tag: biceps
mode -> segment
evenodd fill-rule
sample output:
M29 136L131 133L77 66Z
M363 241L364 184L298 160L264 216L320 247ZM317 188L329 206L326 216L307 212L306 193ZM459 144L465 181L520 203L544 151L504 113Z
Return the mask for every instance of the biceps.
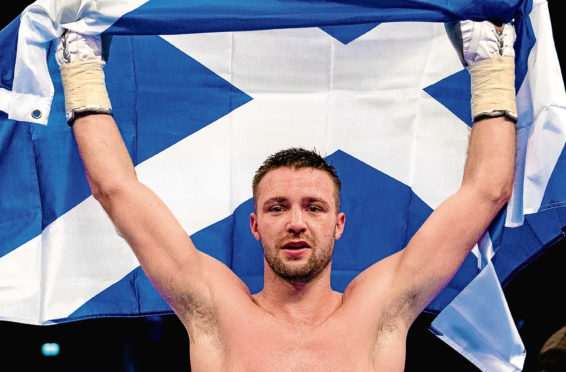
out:
M466 256L474 246L497 213L500 207L492 201L481 198L474 191L461 190L442 203L431 215L413 237L405 249L400 265L419 266L421 271L441 275L444 270L455 272Z
M143 259L151 253L158 249L160 250L160 256L179 255L186 253L187 245L190 241L189 237L164 203L148 187L136 181L126 183L115 188L112 192L96 197L99 201L113 222L119 232L126 240L132 248L139 259Z
M471 250L477 242L501 207L492 200L483 198L473 191L464 189L459 191L444 202L435 210L411 240L407 246L402 252L397 270L399 278L403 278L408 285L407 290L417 291L421 308L424 308L451 279L455 274Z
M223 296L216 296L217 293L231 292L239 296L246 295L247 287L229 268L219 261L197 250L188 235L161 199L143 184L137 182L121 188L100 201L120 233L129 244L151 282L178 314L203 314L209 312L202 310L218 306L218 299L222 300Z
M201 270L199 253L193 245L188 235L164 203L146 186L136 181L123 184L113 189L111 193L101 194L97 198L111 219L119 233L127 242L132 249L147 276L162 294L173 291L178 287L182 287L184 278L194 276L199 277Z
M344 293L345 302L355 303L355 309L365 308L368 314L379 314L382 324L399 324L410 325L419 314L451 279L499 209L492 201L485 201L464 190L450 197L435 210L404 249L372 265L352 281ZM402 323L396 322L402 319Z

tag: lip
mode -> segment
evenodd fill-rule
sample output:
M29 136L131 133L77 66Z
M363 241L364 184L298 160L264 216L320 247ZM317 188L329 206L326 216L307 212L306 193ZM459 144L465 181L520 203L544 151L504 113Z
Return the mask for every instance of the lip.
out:
M309 244L305 241L292 241L285 243L282 247L282 249L289 250L299 250L308 249L310 248L310 244Z
M284 244L281 248L285 253L287 257L292 258L297 258L301 256L307 252L311 248L309 244L305 241L300 240L302 241L291 241Z
M296 258L308 252L309 248L289 249L287 249L283 248L284 253L285 251L286 256L292 258Z

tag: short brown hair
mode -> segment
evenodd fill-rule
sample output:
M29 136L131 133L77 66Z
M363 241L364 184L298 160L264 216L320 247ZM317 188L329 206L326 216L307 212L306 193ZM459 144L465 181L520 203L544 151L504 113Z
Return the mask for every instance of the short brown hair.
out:
M331 178L335 186L336 210L339 211L340 207L341 182L337 174L335 167L327 162L316 150L307 150L303 148L295 148L297 147L283 150L269 156L259 168L254 175L252 186L253 190L254 206L257 199L257 190L260 182L269 171L284 167L292 167L296 169L303 168L311 168L325 171Z

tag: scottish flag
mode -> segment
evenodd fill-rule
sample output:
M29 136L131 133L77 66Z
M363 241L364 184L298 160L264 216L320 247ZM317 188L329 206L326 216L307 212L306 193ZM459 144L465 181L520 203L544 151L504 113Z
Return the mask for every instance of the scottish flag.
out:
M431 330L483 370L521 370L525 352L500 288L558 237L566 223L566 96L554 47L546 0L485 0L471 8L468 1L399 0L377 1L361 0L339 1L240 0L150 1L37 0L0 33L4 52L0 59L0 319L33 324L51 324L95 317L132 316L171 313L171 309L152 287L132 252L90 193L73 136L65 120L63 91L54 54L56 37L66 28L85 33L102 33L113 36L105 77L117 122L140 179L163 199L200 249L227 264L255 293L263 287L263 252L249 231L249 214L252 209L251 176L267 155L290 146L314 147L335 165L343 182L342 206L349 223L335 248L332 286L341 292L355 276L375 262L402 249L432 211L460 186L471 124L469 79L447 37L442 22L461 19L514 18L518 35L516 54L519 121L516 180L512 199L496 219L450 283L425 310L438 314Z

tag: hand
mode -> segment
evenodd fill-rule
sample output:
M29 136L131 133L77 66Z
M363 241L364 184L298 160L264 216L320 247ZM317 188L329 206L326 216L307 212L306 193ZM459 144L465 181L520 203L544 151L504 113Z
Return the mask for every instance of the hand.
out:
M105 64L104 51L109 49L104 48L100 35L84 35L67 30L59 37L56 53L56 59L60 67L62 80L65 93L65 108L68 122L70 126L78 113L96 113L111 114L111 106L106 89L103 68Z
M70 30L66 30L58 39L56 54L56 59L59 65L69 64L80 61L91 60L95 60L102 61L102 44L100 35L83 35Z
M456 49L462 63L466 67L475 63L497 56L507 56L514 57L515 53L513 47L516 37L514 27L509 23L497 25L490 21L477 22L467 20L456 23L445 24L448 36Z
M518 118L515 97L514 51L513 47L516 37L514 28L511 24L507 23L497 25L490 21L476 22L467 20L457 23L445 24L447 33L452 43L455 47L462 63L468 70L471 76L472 110L472 119L476 121L487 117L491 118L504 116L516 123Z

